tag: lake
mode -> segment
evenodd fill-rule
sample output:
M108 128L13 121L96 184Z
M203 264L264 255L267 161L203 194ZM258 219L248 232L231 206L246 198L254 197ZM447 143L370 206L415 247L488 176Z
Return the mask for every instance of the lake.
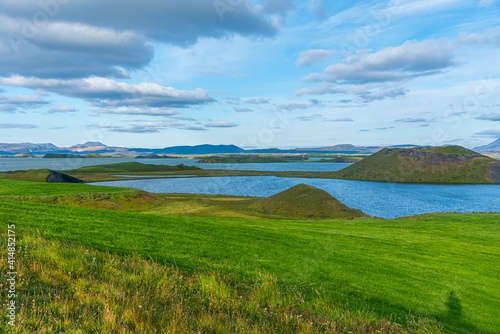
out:
M384 183L376 182L342 180L299 178L285 178L269 176L243 176L239 177L204 177L177 179L131 180L93 183L97 185L128 187L155 193L173 193L210 194L265 197L270 196L298 184L303 183L323 189L348 206L361 210L369 215L388 219L415 214L442 212L500 212L500 185L439 185Z
M182 163L189 166L196 166L203 169L214 170L233 170L256 171L305 171L316 172L337 171L351 165L350 163L336 163L302 162L278 163L244 163L238 164L216 163L196 163L197 159L145 159L123 158L53 158L49 159L39 158L0 158L0 171L7 171L37 169L47 168L54 170L68 170L88 166L119 163L126 162L138 162L146 164L167 165L177 165Z

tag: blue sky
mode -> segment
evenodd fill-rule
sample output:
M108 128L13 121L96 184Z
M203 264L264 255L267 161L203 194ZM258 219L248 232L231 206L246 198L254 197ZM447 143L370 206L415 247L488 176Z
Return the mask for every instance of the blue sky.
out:
M473 148L500 138L500 1L414 0L367 1L215 0L151 0L144 2L129 0L43 0L0 1L0 142L50 142L62 147L89 141L100 141L108 145L134 147L158 147L204 144L233 144L244 147L312 147L349 143L357 145L385 145L406 144L435 145L458 144Z

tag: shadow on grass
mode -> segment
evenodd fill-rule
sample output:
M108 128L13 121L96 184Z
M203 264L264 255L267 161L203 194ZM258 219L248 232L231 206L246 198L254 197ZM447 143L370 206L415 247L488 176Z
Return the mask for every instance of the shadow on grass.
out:
M448 329L453 330L459 330L465 333L479 333L480 331L475 326L463 319L463 309L461 301L454 291L450 291L446 300L445 305L447 309L444 313L437 316L438 321L442 322Z
M462 308L460 300L453 291L450 291L448 298L445 304L448 310L447 311L446 318L455 322L461 322L462 314Z
M402 305L389 303L385 300L378 298L370 298L365 300L372 312L382 317L387 317L387 314L411 314L407 319L396 317L391 320L401 323L406 323L414 318L424 317L425 318L434 319L445 328L444 333L462 333L466 334L473 333L482 333L476 326L463 319L463 308L460 300L454 291L450 291L447 295L447 299L444 303L446 307L445 311L436 315L419 313L413 313ZM349 294L354 298L356 294ZM360 301L362 299L358 297Z

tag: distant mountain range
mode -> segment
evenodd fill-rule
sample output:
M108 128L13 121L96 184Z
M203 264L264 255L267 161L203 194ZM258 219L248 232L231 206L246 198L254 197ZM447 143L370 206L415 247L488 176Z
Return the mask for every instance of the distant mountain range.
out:
M500 138L491 143L483 146L476 147L474 150L485 153L500 153Z
M372 154L386 147L378 146L356 146L349 144L344 144L322 147L315 147L284 149L275 148L246 150L234 145L213 145L179 146L167 147L159 149L141 148L131 148L108 146L100 142L87 142L69 147L58 147L53 144L49 143L36 144L32 143L0 143L0 155L12 155L24 153L39 154L57 153L76 154L83 153L88 154L92 153L116 155L144 155L163 154L167 155L177 154L182 155L205 154L234 153L327 153ZM483 146L474 149L481 152L500 152L500 138L493 143ZM418 147L417 145L394 145L387 148L405 148Z
M0 143L0 155L13 155L23 153L39 154L58 153L74 154L83 153L87 154L92 153L123 155L165 154L179 154L183 155L202 154L235 153L349 153L360 154L364 153L368 154L376 152L383 148L377 146L369 147L346 144L325 147L309 148L280 149L278 148L246 150L234 145L213 145L179 146L167 147L160 149L136 148L115 147L106 145L100 142L85 142L87 143L75 145L70 147L58 147L52 144L15 143L11 144L5 143Z

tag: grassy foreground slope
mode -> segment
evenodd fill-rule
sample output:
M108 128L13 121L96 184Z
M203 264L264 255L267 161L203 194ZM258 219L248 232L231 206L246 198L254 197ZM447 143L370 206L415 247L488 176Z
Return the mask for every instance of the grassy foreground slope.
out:
M344 169L333 173L334 178L357 180L389 182L416 183L468 184L482 184L495 182L488 169L491 164L498 164L497 160L484 156L459 146L449 146L447 147L437 147L402 149L384 149Z
M265 274L253 279L248 279L236 273L200 270L192 275L188 275L171 265L163 265L136 255L122 256L94 250L90 248L43 238L38 234L27 234L20 243L21 251L17 265L19 278L23 281L18 287L17 308L17 328L7 325L8 319L1 314L0 329L2 333L214 333L403 333L440 333L440 326L424 318L412 318L407 327L360 312L352 313L334 302L318 298L313 302L304 297L304 289L297 286L280 287L274 277ZM337 317L320 316L318 310L336 311ZM2 259L0 270L8 272L6 260Z
M317 222L257 220L239 220L173 216L108 211L0 200L0 221L17 225L19 235L27 235L38 229L42 237L124 255L134 253L154 259L163 264L174 264L186 272L196 272L202 269L208 272L233 273L240 281L257 279L262 273L276 277L278 286L299 285L304 289L303 296L306 304L311 305L318 316L334 319L340 318L339 309L328 306L331 301L344 305L352 312L369 309L371 316L389 318L391 314L397 323L409 325L408 314L435 318L450 333L497 332L500 324L498 287L500 283L500 214L454 214L430 215L387 221L379 219ZM96 310L105 310L104 306L96 306ZM109 266L102 260L100 266Z

